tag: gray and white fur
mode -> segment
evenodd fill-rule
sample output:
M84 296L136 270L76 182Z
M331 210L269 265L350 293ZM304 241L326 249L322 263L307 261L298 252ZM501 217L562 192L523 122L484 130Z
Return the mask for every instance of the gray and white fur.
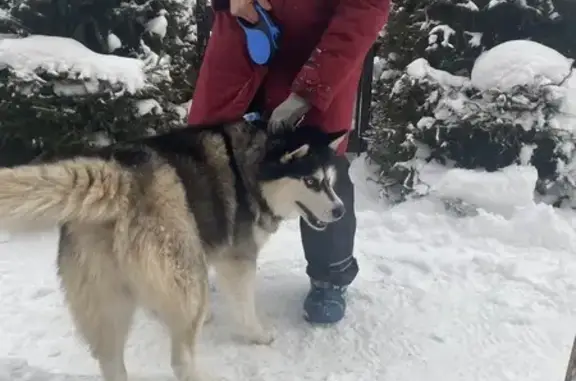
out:
M196 346L201 329L208 313L208 270L211 265L216 271L218 284L232 305L243 336L253 343L269 344L274 336L260 324L255 305L255 285L256 263L260 249L285 218L298 213L314 228L320 230L343 215L344 207L332 187L336 175L331 163L334 148L344 139L345 132L327 134L312 126L268 134L264 125L240 122L215 126L192 126L161 135L118 144L91 152L39 164L0 169L0 223L6 227L36 222L60 225L58 273L68 307L80 335L99 364L104 381L127 381L123 355L135 308L141 307L151 312L167 327L172 343L171 364L178 381L205 381L196 364Z

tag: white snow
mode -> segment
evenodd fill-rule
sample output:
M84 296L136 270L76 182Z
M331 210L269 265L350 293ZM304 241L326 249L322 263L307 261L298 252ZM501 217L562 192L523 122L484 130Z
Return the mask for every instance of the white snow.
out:
M100 88L100 84L98 80L92 79L81 81L82 82L76 81L54 81L52 89L55 94L61 96L81 96L92 93L96 93Z
M112 141L108 135L106 133L102 132L98 132L94 134L93 134L90 139L91 144L96 147L104 147L109 145L113 142Z
M449 42L451 37L456 34L455 30L445 24L441 24L443 25L438 25L432 28L429 32L429 45L427 50L434 49L438 48L438 39L440 35L442 41L439 41L440 45L444 47L453 48L455 47Z
M571 66L574 60L568 58L551 48L539 43L527 40L513 40L502 43L483 53L476 59L471 75L472 84L479 89L484 90L495 88L504 91L510 90L513 86L524 85L560 84L571 74ZM576 87L576 76L573 76L574 86L569 87Z
M480 207L489 212L511 216L519 209L533 205L534 191L538 177L536 169L531 166L512 165L495 172L487 173L483 171L477 171L455 168L447 170L438 183L432 187L432 192L440 197L458 199L470 204Z
M110 53L114 51L122 46L122 42L118 36L112 33L110 33L107 38L108 49Z
M472 47L480 47L483 35L483 33L479 32L471 32L465 31L464 34L469 37L468 44Z
M277 340L269 347L248 346L233 340L225 305L220 295L214 291L214 320L206 326L199 355L204 368L223 380L336 381L538 381L563 379L572 340L576 331L576 215L527 200L533 178L528 169L512 168L494 175L456 171L448 175L446 182L462 182L467 186L448 185L438 188L453 195L485 202L499 198L520 206L508 210L509 215L481 210L472 217L454 218L434 196L387 207L371 199L376 188L365 180L367 168L357 159L352 166L352 174L358 190L358 233L355 250L362 270L349 293L349 311L344 321L332 328L313 328L302 320L301 303L307 289L304 257L300 246L297 220L289 221L264 249L258 276L257 302L264 321L276 330ZM83 346L77 341L58 286L55 270L57 234L50 232L15 234L0 247L0 381L99 381L98 369ZM169 365L169 341L158 324L140 314L131 337L126 355L129 373L135 381L173 381ZM468 191L484 181L483 189ZM506 178L517 178L506 188Z
M475 2L471 0L464 0L461 2L457 2L455 5L459 7L465 8L471 11L477 12L479 9Z
M168 106L168 109L178 114L182 122L186 121L188 116L190 107L192 103L192 102L191 98L190 100L181 104L172 104Z
M168 22L167 18L165 16L166 11L164 9L164 12L160 12L160 14L149 21L146 25L146 30L151 33L158 35L160 38L164 38L167 32Z
M163 109L159 102L154 99L143 99L145 100L140 100L135 103L135 105L138 111L138 115L142 116L151 113L157 115L162 113Z
M498 45L480 55L476 61L471 74L472 84L479 89L486 90L493 88L505 91L520 85L547 86L549 99L555 99L559 106L559 113L551 118L550 123L555 129L567 131L573 134L576 132L576 72L572 68L574 60L566 57L557 51L539 43L527 40L513 40ZM527 124L532 124L529 120Z
M468 78L453 75L447 72L433 68L425 58L419 58L410 63L406 68L406 73L412 77L421 79L430 78L442 85L458 87L465 86L469 84Z
M9 67L20 77L27 80L37 79L36 72L42 70L55 75L66 74L70 79L91 81L96 80L106 81L112 84L122 85L128 92L133 93L143 88L146 84L143 61L136 59L95 53L76 40L69 38L39 35L35 35L24 38L10 39L0 39L0 69Z
M521 148L519 155L520 164L525 165L529 165L531 159L532 159L534 151L537 147L537 145L535 144L524 144Z

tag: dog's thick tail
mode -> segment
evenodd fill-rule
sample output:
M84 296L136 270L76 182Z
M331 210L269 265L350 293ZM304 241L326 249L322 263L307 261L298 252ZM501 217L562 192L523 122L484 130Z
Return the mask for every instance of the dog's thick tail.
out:
M133 184L133 175L113 162L100 159L82 158L39 165L29 165L0 169L0 222L19 222L34 221L46 223L64 223L69 221L90 222L102 222L115 219L127 206L130 189Z

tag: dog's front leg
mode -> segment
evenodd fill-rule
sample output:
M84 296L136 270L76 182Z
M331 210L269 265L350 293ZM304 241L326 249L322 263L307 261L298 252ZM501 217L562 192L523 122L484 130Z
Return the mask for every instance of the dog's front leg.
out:
M229 301L229 305L235 313L237 322L241 325L243 336L253 343L262 344L269 344L273 341L274 337L271 332L264 329L257 316L255 304L256 260L255 256L245 256L240 253L239 254L218 260L214 264L219 285Z

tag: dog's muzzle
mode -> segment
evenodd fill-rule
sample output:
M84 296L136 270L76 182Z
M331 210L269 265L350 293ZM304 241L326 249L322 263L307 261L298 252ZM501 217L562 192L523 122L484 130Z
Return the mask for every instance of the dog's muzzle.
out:
M329 224L335 222L341 219L345 215L346 210L343 204L339 204L331 210L331 216L330 221L323 221L319 219L302 203L297 201L296 203L301 211L301 216L312 229L319 231L324 231Z

